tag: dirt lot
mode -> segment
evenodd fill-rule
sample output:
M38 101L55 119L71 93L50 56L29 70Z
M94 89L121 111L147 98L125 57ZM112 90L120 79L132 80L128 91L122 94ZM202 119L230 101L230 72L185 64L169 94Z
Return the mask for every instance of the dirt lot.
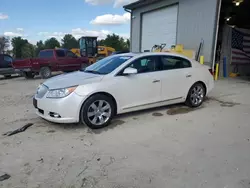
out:
M93 131L82 125L60 125L47 122L35 116L32 104L32 97L38 85L43 81L39 79L27 80L21 77L8 80L0 79L0 176L5 173L11 176L8 180L0 181L0 187L21 188L47 188L51 187L72 188L88 187L99 188L195 188L201 187L214 188L250 188L250 180L250 83L242 80L226 80L217 82L216 87L202 107L196 110L191 110L179 105L123 115L116 118L108 128L97 131ZM1 134L20 127L27 123L35 124L24 132L8 137Z

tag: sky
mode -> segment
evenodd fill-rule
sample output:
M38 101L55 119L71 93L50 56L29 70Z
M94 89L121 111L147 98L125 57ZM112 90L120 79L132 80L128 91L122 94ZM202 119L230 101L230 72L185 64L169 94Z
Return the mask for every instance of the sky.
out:
M130 14L124 11L122 6L137 1L135 0L58 0L1 0L0 5L0 36L4 35L10 37L20 36L29 40L33 44L40 40L45 40L51 37L55 37L60 40L65 34L71 34L77 38L81 36L98 36L99 40L105 38L107 34L115 33L125 38L129 38L130 28Z

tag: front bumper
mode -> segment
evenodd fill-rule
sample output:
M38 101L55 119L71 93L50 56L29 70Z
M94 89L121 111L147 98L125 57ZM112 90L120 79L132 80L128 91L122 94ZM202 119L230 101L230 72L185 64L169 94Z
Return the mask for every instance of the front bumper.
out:
M49 121L57 123L78 123L79 121L79 116L81 107L86 97L77 95L77 94L73 92L68 96L64 98L56 99L46 98L46 94L43 98L38 98L35 96L33 100L33 103L36 109L36 114L41 117ZM52 114L56 114L60 117L56 117Z

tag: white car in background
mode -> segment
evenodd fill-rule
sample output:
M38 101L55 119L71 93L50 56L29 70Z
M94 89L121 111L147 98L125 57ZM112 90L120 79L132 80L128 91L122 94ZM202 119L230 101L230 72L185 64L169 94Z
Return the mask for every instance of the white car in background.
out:
M94 129L107 126L115 115L118 114L150 108L184 102L191 107L197 107L201 105L207 93L211 91L214 86L214 81L208 66L202 65L195 61L176 54L160 52L158 53L154 52L152 53L129 53L110 56L103 59L88 67L84 70L67 74L57 76L46 81L40 85L33 100L33 104L37 110L37 114L46 120L58 123L74 123L81 122Z

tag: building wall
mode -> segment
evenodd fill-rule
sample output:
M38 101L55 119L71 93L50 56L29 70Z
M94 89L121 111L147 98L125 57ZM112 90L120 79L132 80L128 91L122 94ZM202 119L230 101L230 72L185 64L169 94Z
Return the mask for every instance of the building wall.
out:
M131 47L132 52L140 52L141 36L141 23L142 13L150 11L156 9L166 6L176 3L178 3L178 0L163 0L165 1L161 1L139 8L138 8L132 11L131 20Z
M175 3L179 3L178 23L177 28L177 43L184 44L184 48L189 49L197 50L199 46L201 39L205 40L204 41L204 45L201 53L205 56L205 62L212 62L214 45L216 20L217 4L217 0L164 0L142 7L136 9L132 11L131 22L131 50L134 52L140 52L141 34L141 21L142 13L163 7L171 5Z

